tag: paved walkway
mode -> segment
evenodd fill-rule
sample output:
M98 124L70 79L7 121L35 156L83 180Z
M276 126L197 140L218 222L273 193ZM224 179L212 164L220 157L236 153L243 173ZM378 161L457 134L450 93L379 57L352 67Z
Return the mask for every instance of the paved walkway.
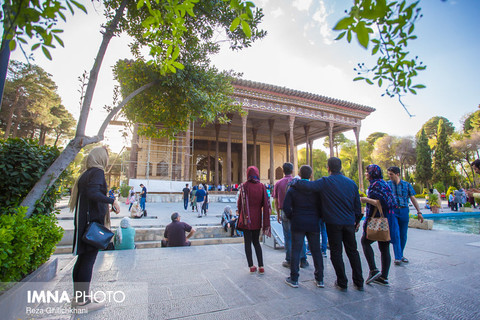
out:
M99 254L95 267L91 290L98 292L121 292L125 294L125 301L118 303L114 301L108 302L106 308L86 315L74 316L49 315L51 319L250 319L480 319L479 297L480 293L480 269L477 264L480 257L480 235L410 229L406 253L411 262L400 266L392 265L390 275L391 286L367 285L364 292L359 292L350 287L347 292L341 292L334 288L335 275L330 260L325 258L325 289L316 288L313 282L313 263L309 256L311 266L300 271L300 288L294 289L285 285L284 280L290 272L280 265L285 255L283 251L263 246L266 274L249 274L242 244L103 252ZM71 273L74 261L71 255L60 255L62 268L49 284L50 289L72 293ZM52 303L37 308L58 307L68 307L67 303L56 305ZM368 272L366 262L361 251L364 277ZM378 248L375 248L377 264L380 265ZM345 257L347 273L350 279L350 268ZM19 315L19 319L26 319L25 315ZM31 315L27 318L43 318ZM118 300L123 297L117 293Z

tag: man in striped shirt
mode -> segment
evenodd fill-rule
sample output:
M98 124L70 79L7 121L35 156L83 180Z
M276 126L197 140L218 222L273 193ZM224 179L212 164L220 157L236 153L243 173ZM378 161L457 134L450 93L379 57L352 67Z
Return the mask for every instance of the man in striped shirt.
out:
M395 265L399 265L403 262L408 264L409 260L403 255L407 240L407 235L409 220L409 199L417 210L417 218L423 223L424 220L417 201L415 197L415 192L411 184L405 181L400 179L400 168L393 166L387 169L390 180L388 183L397 202L397 207L395 210L395 216L399 225L400 237L400 244L392 246L394 247L395 260L394 261Z

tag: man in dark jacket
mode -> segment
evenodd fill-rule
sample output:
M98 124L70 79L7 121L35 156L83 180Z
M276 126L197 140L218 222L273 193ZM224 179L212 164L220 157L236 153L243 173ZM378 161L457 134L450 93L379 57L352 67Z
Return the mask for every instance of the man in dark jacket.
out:
M290 272L290 276L285 281L290 287L298 288L299 266L300 254L303 246L305 236L307 237L314 264L315 270L314 274L317 287L324 288L323 275L323 260L320 247L320 228L319 224L320 216L320 199L314 196L312 191L300 191L289 187L283 205L283 211L291 223L291 236L292 246ZM312 167L305 165L300 168L299 174L302 180L308 180L312 173Z
M348 281L345 272L345 268L342 255L342 243L345 248L352 270L352 277L356 289L363 291L363 278L360 258L355 237L355 232L358 231L359 224L362 217L358 188L354 181L344 176L341 172L341 159L334 157L330 157L327 164L329 175L313 182L300 180L291 187L301 191L307 191L316 192L321 201L321 212L326 224L331 254L331 260L335 270L337 278L335 286L342 291L346 291Z

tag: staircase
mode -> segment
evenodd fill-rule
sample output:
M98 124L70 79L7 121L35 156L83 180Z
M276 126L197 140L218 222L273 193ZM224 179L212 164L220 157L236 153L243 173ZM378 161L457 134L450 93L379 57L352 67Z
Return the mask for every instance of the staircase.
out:
M243 237L230 237L230 229L227 233L221 226L199 226L194 227L196 231L192 238L188 239L191 241L192 246L208 245L215 244L220 244L243 243ZM136 228L135 239L136 249L150 248L160 248L165 228L155 228ZM54 254L66 254L72 252L73 234L73 230L66 230L63 239L58 243Z

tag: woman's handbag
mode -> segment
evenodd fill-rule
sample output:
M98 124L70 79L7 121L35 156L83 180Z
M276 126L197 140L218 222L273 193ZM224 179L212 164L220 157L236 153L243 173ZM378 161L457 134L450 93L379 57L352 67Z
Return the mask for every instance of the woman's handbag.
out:
M373 241L391 241L390 234L388 220L383 214L382 209L379 209L380 217L375 217L377 211L377 207L375 206L372 213L371 217L367 220L366 235L366 239Z
M82 239L85 243L89 244L99 249L103 250L107 248L111 240L114 235L114 233L104 226L96 222L89 222L85 232ZM87 213L88 217L90 215Z

